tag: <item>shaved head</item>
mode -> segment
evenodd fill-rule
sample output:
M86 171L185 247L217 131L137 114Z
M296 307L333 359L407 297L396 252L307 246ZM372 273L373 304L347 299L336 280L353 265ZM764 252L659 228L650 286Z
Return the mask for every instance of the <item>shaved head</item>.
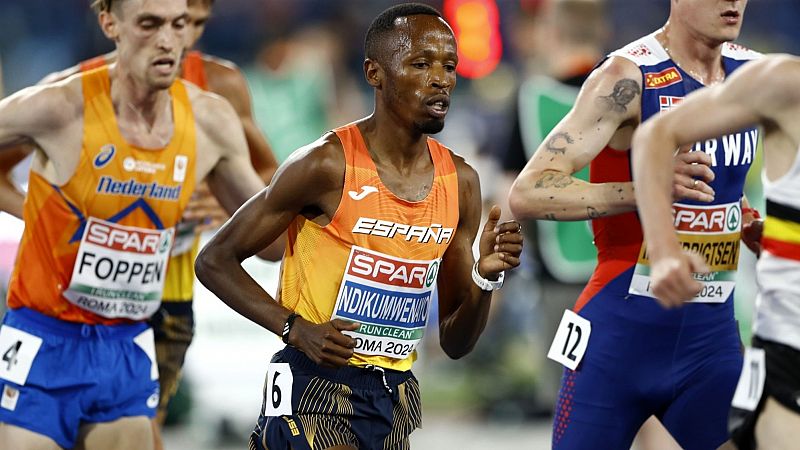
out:
M441 12L432 7L424 4L416 3L406 3L393 6L385 10L374 19L367 32L365 40L365 57L380 62L385 62L387 57L393 50L392 40L388 39L397 28L398 20L396 19L417 15L427 15L442 18Z

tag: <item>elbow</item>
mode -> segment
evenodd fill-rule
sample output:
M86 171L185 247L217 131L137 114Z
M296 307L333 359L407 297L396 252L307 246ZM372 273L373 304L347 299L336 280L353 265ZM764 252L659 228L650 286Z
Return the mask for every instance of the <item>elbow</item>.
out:
M468 345L458 345L450 344L443 339L440 343L441 348L448 357L453 360L457 360L465 356L471 352L474 348L474 344Z
M510 211L515 218L519 220L532 219L541 219L545 213L537 206L544 204L535 195L532 188L531 190L521 176L513 184L509 192L508 199L508 203Z
M213 251L210 250L207 244L199 253L195 260L194 266L196 277L204 286L208 286L215 271L214 266L215 266L214 261Z

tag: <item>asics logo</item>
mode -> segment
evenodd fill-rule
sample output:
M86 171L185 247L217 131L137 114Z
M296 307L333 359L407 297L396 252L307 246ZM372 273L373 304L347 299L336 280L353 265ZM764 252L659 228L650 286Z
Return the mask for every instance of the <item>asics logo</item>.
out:
M379 192L376 187L367 185L362 187L360 192L353 191L349 191L348 194L352 199L357 201L361 200L371 193Z
M101 168L108 164L114 156L115 152L115 146L112 144L107 144L101 147L100 151L95 158L93 164L95 168Z

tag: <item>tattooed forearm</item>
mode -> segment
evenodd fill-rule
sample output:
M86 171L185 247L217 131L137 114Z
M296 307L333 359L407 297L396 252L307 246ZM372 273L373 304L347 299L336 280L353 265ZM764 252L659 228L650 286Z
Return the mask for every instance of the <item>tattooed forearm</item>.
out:
M610 95L597 98L598 103L609 110L618 113L622 113L627 111L627 105L641 94L641 89L638 83L632 79L621 79L615 85L613 91Z
M568 133L564 132L558 132L553 135L546 143L546 150L552 153L559 154L565 154L567 145L571 144L575 141Z
M591 206L587 207L587 216L591 219L596 219L607 215L609 213L605 212L602 212Z
M549 213L545 214L544 218L547 220L555 221L558 220L555 214L553 213Z
M563 188L573 183L573 178L569 175L561 173L545 173L535 183L534 187L538 189L545 188Z

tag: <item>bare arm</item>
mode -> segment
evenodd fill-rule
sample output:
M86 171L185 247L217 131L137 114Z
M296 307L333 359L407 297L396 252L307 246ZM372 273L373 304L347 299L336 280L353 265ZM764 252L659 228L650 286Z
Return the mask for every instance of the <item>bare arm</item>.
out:
M11 177L13 168L21 162L32 150L32 146L28 144L21 144L0 152L0 210L12 215L22 220L23 204L25 194L19 186L14 183Z
M246 138L252 164L265 183L269 183L278 165L277 161L265 137L256 124L253 117L251 97L246 80L240 70L231 63L220 61L215 58L204 62L208 75L209 90L220 95L228 100L234 108L241 122Z
M636 132L634 139L633 169L641 219L653 269L654 294L668 305L676 306L685 300L693 297L700 288L700 284L691 278L691 272L698 271L702 263L682 252L672 222L670 189L673 166L672 153L676 147L736 131L755 124L770 125L773 116L786 102L789 81L787 76L782 82L775 76L776 66L781 62L766 58L749 64L736 73L725 83L692 94L676 108L649 121Z
M342 175L344 171L344 157L340 148L328 141L298 152L277 171L271 185L248 201L217 233L198 255L195 265L198 279L223 301L240 314L279 336L291 311L276 303L241 267L241 262L254 254L282 234L297 215L321 211L331 217L335 206L326 211L326 203L322 199L342 190ZM290 343L305 353L317 363L328 365L345 365L353 352L354 340L339 331L345 329L354 330L358 325L339 320L317 325L298 318L289 337Z
M480 186L477 173L461 159L457 158L459 185L459 205L460 221L453 238L444 256L438 282L440 315L440 345L447 355L454 359L462 357L471 351L486 325L492 292L481 290L472 280L471 274L474 261L472 246L480 224L481 203ZM503 270L511 269L519 265L519 257L522 250L522 237L518 223L513 221L498 224L501 212L499 207L494 206L480 236L480 253L478 271L484 278L495 280Z
M641 75L639 70L632 62L619 58L610 58L587 79L571 111L548 135L514 183L509 196L510 206L515 217L557 220L582 220L632 211L636 207L631 183L616 183L594 184L580 180L572 176L588 164L601 152L619 130L626 127L633 128L638 124L641 100Z

